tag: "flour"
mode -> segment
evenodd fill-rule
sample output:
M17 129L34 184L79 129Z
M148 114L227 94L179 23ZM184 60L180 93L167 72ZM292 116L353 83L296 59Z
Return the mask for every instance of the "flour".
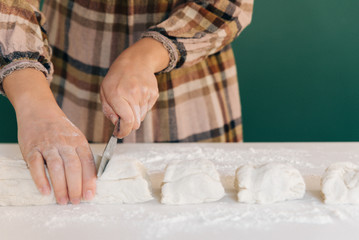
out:
M214 229L220 234L228 232L235 234L244 231L255 231L270 230L280 224L300 226L311 224L323 226L340 222L359 221L359 206L351 205L327 205L323 204L320 193L320 177L327 166L336 161L358 161L359 155L354 151L332 152L323 151L319 146L308 150L301 148L271 148L264 145L256 145L250 148L243 145L190 145L184 144L168 145L145 144L141 145L120 145L116 150L116 154L120 154L124 157L135 158L141 161L148 171L152 182L154 200L145 203L130 205L97 205L85 203L75 206L2 207L0 207L0 231L3 232L5 227L14 224L31 225L34 232L41 231L51 234L69 231L73 229L84 229L93 234L101 229L111 229L119 234L131 234L138 237L132 239L153 239L158 238L171 239L175 236L208 232ZM237 202L233 185L235 168L248 162L259 163L275 162L291 164L301 172L307 186L307 190L303 199L266 205L242 204ZM177 206L161 205L159 201L160 195L160 185L163 179L163 172L167 164L172 161L182 159L208 159L214 163L221 176L221 181L226 191L225 197L217 202L193 205ZM100 233L106 237L107 230Z

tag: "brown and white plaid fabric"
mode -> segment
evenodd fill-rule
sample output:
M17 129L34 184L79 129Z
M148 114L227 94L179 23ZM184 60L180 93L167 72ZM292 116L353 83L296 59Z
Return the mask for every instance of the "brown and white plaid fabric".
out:
M150 37L162 42L170 54L171 60L169 66L157 76L160 95L155 107L149 112L140 129L125 138L123 142L166 142L209 141L234 142L242 140L242 127L240 103L236 70L233 53L229 44L251 21L253 0L210 0L206 1L160 0L45 0L43 12L47 20L47 35L43 27L45 17L37 10L38 2L33 0L0 0L0 45L1 49L0 62L0 91L2 79L13 71L26 67L33 67L43 72L49 80L53 77L51 86L58 103L71 121L80 128L91 142L106 142L113 130L112 124L103 116L99 95L100 84L114 59L125 49L141 38ZM50 62L51 51L47 42L52 46L52 57Z

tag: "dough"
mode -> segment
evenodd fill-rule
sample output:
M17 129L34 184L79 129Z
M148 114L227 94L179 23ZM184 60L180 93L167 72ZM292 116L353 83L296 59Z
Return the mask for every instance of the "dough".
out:
M123 159L119 156L112 158L108 164L104 173L97 182L97 193L93 201L96 203L136 203L148 201L153 199L151 192L151 186L149 178L143 165L139 161L132 159Z
M321 189L325 204L359 204L359 166L350 162L339 162L333 164L328 167L322 177L321 186L322 184L322 189Z
M0 159L0 206L17 205L43 205L52 204L56 202L53 194L46 196L42 196L37 189L32 179L29 171L24 161L19 159L18 160L8 159Z
M213 163L208 160L193 160L189 161L174 161L167 166L162 186L161 196L161 203L166 204L191 204L216 201L220 199L224 196L224 189L221 183L219 175Z
M147 201L152 199L150 182L142 164L136 160L132 159L122 159L121 156L114 156L109 162L105 171L101 177L97 181L97 192L91 203L134 203ZM0 206L19 205L44 205L57 203L52 192L50 196L44 196L39 193L23 160L0 159Z
M238 192L237 196L239 202L246 203L252 203L267 204L281 201L299 199L303 197L305 192L305 183L299 171L287 164L273 163L269 163L255 166L250 164L239 167L236 171L235 178L235 187Z

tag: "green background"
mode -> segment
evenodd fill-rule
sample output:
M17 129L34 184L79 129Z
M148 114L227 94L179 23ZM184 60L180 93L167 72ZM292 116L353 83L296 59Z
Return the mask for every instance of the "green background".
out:
M252 23L233 44L237 60L242 106L245 141L359 141L359 136L359 19L359 0L336 1L332 0L308 0L296 1L280 0L272 1L256 0ZM0 142L16 142L16 125L15 116L11 106L5 98L0 97Z

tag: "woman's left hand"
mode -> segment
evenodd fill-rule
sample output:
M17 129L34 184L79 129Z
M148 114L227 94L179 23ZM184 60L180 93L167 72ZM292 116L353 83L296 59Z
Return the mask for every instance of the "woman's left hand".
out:
M169 59L168 53L161 43L150 38L145 38L140 40L126 50L114 61L109 70L101 85L100 94L104 115L115 125L120 118L120 130L115 132L116 137L123 138L130 134L132 130L137 130L144 119L148 111L152 108L159 96L157 82L154 73L162 70L168 65Z

